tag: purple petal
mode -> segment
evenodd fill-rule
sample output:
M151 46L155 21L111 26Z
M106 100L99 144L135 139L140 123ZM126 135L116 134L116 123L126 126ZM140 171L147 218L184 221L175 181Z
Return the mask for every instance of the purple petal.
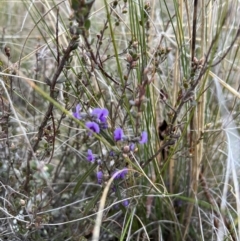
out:
M73 112L73 116L78 119L80 120L81 118L80 112L81 108L80 104L77 104L76 108L74 109L77 111Z
M123 206L127 207L129 205L129 201L128 200L124 200L122 203Z
M92 152L92 150L88 149L87 160L91 162L93 162L95 158Z
M92 116L98 118L99 118L100 112L101 114L101 109L99 108L94 108L91 113Z
M114 131L114 139L115 141L119 141L123 140L124 135L123 131L120 127L118 128Z
M134 151L135 149L135 144L134 143L130 143L129 147L130 151Z
M98 185L99 184L103 183L102 182L103 176L103 172L102 171L98 171L97 174Z
M124 179L128 172L128 168L124 167L126 168L123 168L120 172L119 170L115 170L112 174L113 177L114 175L114 179Z
M128 168L124 167L126 168L123 168L119 176L119 178L124 179L128 172Z
M141 135L141 138L139 142L140 144L144 144L147 143L148 139L148 135L146 131L143 131Z
M113 172L112 175L113 176L115 180L120 178L120 173L116 174L118 171L117 170Z
M85 124L87 128L93 132L98 133L100 132L100 129L98 124L94 122L89 122L91 121L87 122L85 123L87 124Z
M93 117L97 118L100 122L105 123L109 112L108 111L106 108L100 109L101 108L97 108L93 109L93 110L91 114Z
M109 156L115 156L115 153L112 149L109 153Z
M107 109L105 108L104 107L101 111L99 118L101 122L105 123L107 119L107 117L109 113Z

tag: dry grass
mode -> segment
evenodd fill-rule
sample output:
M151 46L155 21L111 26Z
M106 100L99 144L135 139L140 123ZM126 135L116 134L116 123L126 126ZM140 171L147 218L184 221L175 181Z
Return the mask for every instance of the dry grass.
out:
M236 0L228 1L159 1L155 0L150 3L140 1L96 1L92 6L90 1L2 1L0 6L2 29L0 61L0 182L1 186L0 229L0 240L19 240L213 240L240 240L239 213L240 209L239 190L239 115L240 111L239 50L239 24L238 12L239 4ZM109 112L106 123L96 119L90 112L97 108L106 108ZM90 136L86 125L86 121L98 121L101 131ZM123 129L125 137L119 141L114 140L114 132L119 126ZM81 105L81 120L73 117L77 103ZM138 142L144 130L148 133L148 141L144 145ZM95 164L87 161L89 148L95 155ZM115 171L128 169L128 174L119 177ZM100 172L104 173L100 181L95 175ZM133 142L136 148L130 148ZM103 128L107 122L108 128Z

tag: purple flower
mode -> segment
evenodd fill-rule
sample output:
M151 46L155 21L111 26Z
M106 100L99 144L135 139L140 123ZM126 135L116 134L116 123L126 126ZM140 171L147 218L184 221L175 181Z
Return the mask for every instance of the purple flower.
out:
M103 176L103 172L102 171L98 171L96 175L97 175L98 184L101 184L102 182Z
M129 205L129 201L128 200L124 200L122 203L123 206L127 207Z
M119 141L123 140L124 135L123 131L119 126L114 132L114 139L115 141Z
M109 112L106 108L103 108L101 111L100 115L99 116L100 121L104 123L105 123L108 116Z
M126 207L129 205L129 201L128 200L124 200L123 202L122 200L122 204L125 208ZM118 203L114 205L114 209L119 209L119 204Z
M117 170L113 172L112 175L113 176L115 180L120 178L120 173L116 174L118 171Z
M134 143L130 143L129 146L130 151L134 151L135 149L135 144Z
M115 153L112 149L109 153L109 156L115 156Z
M74 109L77 111L73 112L73 116L78 119L80 120L81 118L80 112L81 108L80 104L77 104L76 108Z
M85 122L87 123L85 124L87 128L93 132L98 133L100 132L100 129L98 124L97 123L88 121L89 122ZM91 136L91 133L90 134Z
M105 123L106 123L106 120L109 113L107 109L106 108L100 109L102 108L95 108L94 110L93 108L92 114L91 112L92 116L95 116L100 122Z
M95 158L93 152L92 154L92 150L88 149L87 160L91 162L93 162Z
M148 139L148 135L146 131L143 131L141 135L141 138L139 142L140 144L144 144L147 143Z
M124 167L121 172L120 174L120 178L123 179L124 179L128 172L128 168Z
M117 170L112 173L112 176L114 176L114 179L124 179L128 172L128 170L126 167L121 170L122 171L117 171ZM117 173L119 174L116 174Z

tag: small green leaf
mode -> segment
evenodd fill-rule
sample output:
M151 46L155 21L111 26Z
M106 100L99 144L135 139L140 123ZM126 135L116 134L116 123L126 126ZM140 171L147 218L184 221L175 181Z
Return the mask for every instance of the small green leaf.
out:
M47 172L51 174L54 169L54 166L51 164L46 164L47 169L48 167Z
M87 19L84 24L85 29L88 30L89 30L91 25L91 21L88 19Z
M133 219L134 212L131 212L127 220L126 219L126 223L124 229L123 228L121 236L120 241L123 241L125 236L127 233L128 229L131 224L131 220Z
M77 192L81 185L86 179L90 174L91 176L91 174L95 169L97 167L97 163L93 163L95 164L91 165L89 169L81 176L80 177L78 180L73 192L74 195L76 192Z
M79 0L71 0L71 6L73 10L77 11L79 7Z

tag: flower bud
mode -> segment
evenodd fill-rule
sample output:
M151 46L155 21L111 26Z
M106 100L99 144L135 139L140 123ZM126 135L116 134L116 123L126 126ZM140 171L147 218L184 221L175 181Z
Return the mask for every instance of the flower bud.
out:
M20 200L19 202L21 206L25 206L26 203L25 200L21 199Z
M127 54L126 57L126 61L130 63L131 61L132 63L133 59L131 55L129 54Z
M122 150L123 150L124 153L128 153L130 151L130 147L127 145L125 146L124 146Z

